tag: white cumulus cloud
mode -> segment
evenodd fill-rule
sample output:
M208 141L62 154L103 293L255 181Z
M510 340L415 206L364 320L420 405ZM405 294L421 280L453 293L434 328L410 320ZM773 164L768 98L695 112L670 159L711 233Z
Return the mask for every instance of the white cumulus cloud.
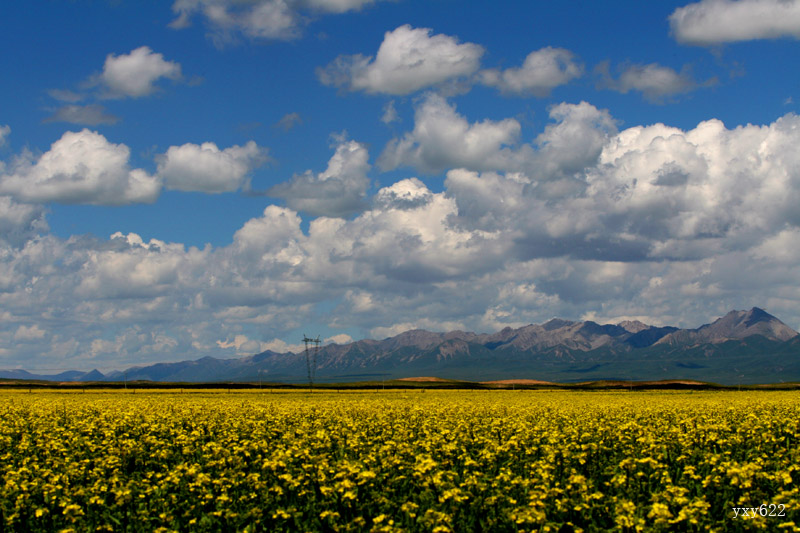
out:
M522 95L531 94L535 96L547 96L554 88L568 83L572 80L581 76L583 72L583 67L576 59L573 53L563 48L546 47L528 54L521 67L502 70L494 69L480 71L480 79L483 84L496 87L505 93Z
M271 205L266 207L261 217L248 220L234 235L233 239L237 252L269 259L279 257L281 262L291 265L296 265L303 261L303 255L297 243L304 241L304 236L300 228L301 219L296 212L290 209ZM265 255L265 252L272 252Z
M38 325L34 324L30 326L22 325L19 326L14 334L14 341L27 342L42 339L46 336L47 332Z
M800 2L793 0L703 0L677 9L668 17L674 38L679 42L696 45L711 45L730 42L787 37L800 38Z
M251 39L280 40L289 40L299 37L308 18L306 14L323 13L343 13L360 9L375 2L377 0L256 0L248 2L233 0L176 0L171 8L178 17L169 25L173 28L179 29L187 27L194 16L201 13L210 29L210 36L218 46L234 41L239 34Z
M499 121L486 120L471 124L442 97L435 94L429 94L415 111L415 128L400 138L395 138L386 146L378 161L379 166L385 171L403 166L412 166L428 173L436 173L448 168L459 167L481 169L507 168L513 156L508 147L517 143L521 128L519 122L514 119L506 119Z
M75 289L76 293L87 298L155 297L167 290L173 290L180 286L183 277L192 275L194 269L200 266L204 252L193 249L187 253L181 244L171 244L155 239L145 243L138 234L123 235L120 231L111 236L111 242L118 245L112 249L88 251L82 270L80 282Z
M162 54L155 52L147 46L142 46L133 50L128 54L119 55L109 54L106 58L102 72L98 78L105 91L104 96L108 98L121 98L126 97L137 98L151 94L157 89L156 82L163 78L177 80L181 78L181 68L178 63L165 60Z
M349 90L396 95L405 95L457 78L471 75L478 70L484 50L481 46L471 43L459 43L455 37L442 34L431 35L432 30L428 28L413 28L409 25L403 25L385 34L384 39L375 57L362 55L340 56L326 67L316 70L320 81L327 85L345 88Z
M176 0L172 7L178 18L169 25L177 29L187 27L192 16L198 12L204 16L212 31L211 36L218 45L231 40L235 34L241 33L251 38L274 39L286 40L299 36L299 24L298 15L285 0L266 0L244 4L227 0Z
M286 351L292 351L290 346L278 340L267 342L260 341L248 338L245 334L238 334L232 339L227 339L224 341L217 341L217 345L221 348L226 349L233 348L240 355L246 355L258 353L268 350L279 351L283 352ZM275 348L282 348L278 350Z
M333 343L338 344L346 344L354 341L350 335L346 334L337 334L325 339L325 344L329 344Z
M654 244L649 255L668 257L708 256L730 250L745 249L761 241L764 236L780 230L787 224L797 225L800 220L794 213L793 205L800 193L800 158L788 147L800 139L800 117L790 114L767 126L742 126L728 130L720 120L709 120L686 132L659 124L646 127L636 127L623 131L606 146L600 158L601 164L589 174L590 193L604 205L597 205L597 213L606 210L604 225L610 230L640 235Z
M270 196L284 199L290 208L317 216L330 216L337 217L346 216L363 210L365 206L366 193L370 183L367 173L370 168L367 149L362 143L340 139L334 155L329 161L327 169L323 172L315 174L310 171L294 176L288 181L270 188L268 192Z
M398 209L405 210L418 208L428 204L433 200L433 194L425 185L422 181L416 178L409 178L397 182L392 185L379 190L374 199L374 205L380 210Z
M143 202L153 202L158 197L161 187L160 181L141 169L131 169L129 165L130 149L123 144L112 144L100 133L85 129L79 132L67 132L57 141L52 144L50 150L35 159L31 154L25 154L12 163L5 174L0 175L0 193L12 196L19 201L33 202L82 203L104 205L118 205Z
M553 122L547 125L544 131L535 138L536 151L523 162L522 169L536 181L572 178L581 174L585 169L596 164L603 148L608 141L617 131L616 123L607 110L599 109L587 102L583 101L577 104L561 103L550 108L549 115ZM557 190L551 189L552 193L556 195Z
M189 143L179 146L172 146L163 154L158 157L158 174L167 188L185 191L197 191L211 193L229 192L237 190L244 185L249 173L267 160L266 149L259 147L254 141L250 141L243 146L234 145L221 151L214 142L205 142L200 145Z
M522 125L516 120L509 118L497 121L487 120L471 123L440 95L430 94L416 108L414 129L388 143L378 160L379 166L385 170L406 166L411 166L423 172L433 174L458 167L481 171L524 171L537 180L545 180L568 177L596 161L609 134L616 132L615 123L608 113L585 102L574 104L563 103L552 107L549 114L554 123L548 125L533 143L518 143Z

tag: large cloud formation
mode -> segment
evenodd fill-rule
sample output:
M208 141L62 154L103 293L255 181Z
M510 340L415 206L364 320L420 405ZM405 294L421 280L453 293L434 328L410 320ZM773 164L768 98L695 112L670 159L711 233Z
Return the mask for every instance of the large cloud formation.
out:
M369 205L349 219L323 215L304 221L294 208L270 205L258 216L244 223L228 246L197 248L119 233L106 240L79 236L64 240L43 232L22 242L0 241L0 357L43 367L54 354L64 359L63 366L122 365L130 353L142 362L191 357L199 353L228 355L284 344L274 338L311 320L322 320L332 328L358 328L371 337L392 334L414 327L490 331L559 316L611 320L635 318L648 322L695 326L730 309L759 304L796 327L800 320L795 268L800 258L800 153L800 117L789 113L770 124L729 127L712 118L687 131L659 123L617 130L611 115L587 103L561 104L551 109L551 122L532 142L508 147L497 141L497 122L482 130L458 115L446 101L432 99L420 105L435 105L446 123L454 122L458 136L473 136L475 145L492 148L484 157L497 162L498 168L489 168L474 157L465 157L463 140L442 144L448 162L435 165L419 155L411 162L445 169L444 187L438 190L411 176L379 189ZM347 175L364 176L368 165L365 148L357 142L341 140L326 172L287 182L286 200L301 198L305 188ZM14 197L0 202L0 213L20 213L12 227L30 226L38 213L25 211Z
M550 108L550 117L556 122L546 127L533 143L520 143L521 124L515 119L509 118L497 121L487 120L471 123L444 98L436 94L428 94L416 108L414 129L399 138L391 139L377 161L384 171L411 165L423 173L435 174L450 168L464 168L474 170L524 171L540 180L568 177L596 160L609 134L616 131L616 126L607 111L599 110L585 102L578 104L560 104Z

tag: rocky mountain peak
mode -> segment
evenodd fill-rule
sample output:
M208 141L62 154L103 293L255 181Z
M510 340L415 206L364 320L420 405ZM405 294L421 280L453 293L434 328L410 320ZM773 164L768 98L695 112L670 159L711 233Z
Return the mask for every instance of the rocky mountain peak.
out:
M574 322L562 319L557 318L553 318L547 322L542 325L542 328L547 331L550 331L570 326L574 324Z
M739 340L755 335L760 335L770 340L779 341L786 341L798 336L798 332L794 330L772 315L757 307L747 310L733 310L710 324L706 324L694 330L680 330L662 338L658 343L718 343L730 340Z
M740 339L754 335L761 335L769 339L785 341L799 334L774 316L759 308L755 307L747 311L734 310L709 325L701 327L698 331L704 331L712 341L717 338L728 339Z
M616 324L629 332L634 334L647 329L651 327L637 320L626 320Z

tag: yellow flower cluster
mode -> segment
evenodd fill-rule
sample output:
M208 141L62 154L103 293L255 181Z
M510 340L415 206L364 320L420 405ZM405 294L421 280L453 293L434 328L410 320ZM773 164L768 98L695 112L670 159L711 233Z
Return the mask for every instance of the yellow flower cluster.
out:
M627 392L477 391L280 393L208 391L188 394L160 391L147 393L95 392L85 394L0 392L0 531L515 531L699 531L800 530L800 397L790 392ZM734 514L733 508L764 505L783 506L785 517Z

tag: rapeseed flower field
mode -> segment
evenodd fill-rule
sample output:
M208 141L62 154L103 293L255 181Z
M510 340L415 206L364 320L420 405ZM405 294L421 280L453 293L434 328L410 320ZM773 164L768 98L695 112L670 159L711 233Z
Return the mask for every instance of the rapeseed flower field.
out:
M227 391L183 393L169 392L4 392L0 393L0 531L435 531L800 531L800 396L791 392L596 392L548 391L307 392Z

